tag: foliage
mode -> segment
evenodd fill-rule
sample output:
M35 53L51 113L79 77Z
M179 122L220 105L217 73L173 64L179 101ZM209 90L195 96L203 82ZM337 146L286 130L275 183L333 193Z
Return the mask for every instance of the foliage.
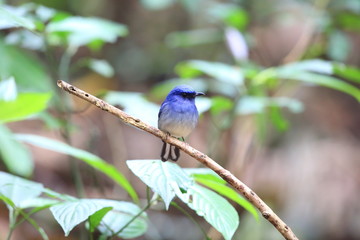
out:
M16 7L0 4L0 28L7 31L0 36L0 157L11 173L29 178L35 169L32 157L24 143L71 156L85 163L108 177L126 191L134 203L107 199L76 198L47 189L40 183L34 182L0 171L0 199L8 206L10 224L9 237L18 225L25 221L29 222L45 240L49 237L32 216L36 213L48 208L67 236L77 226L85 221L89 234L99 233L104 239L116 236L123 238L135 238L144 234L148 227L147 210L162 199L167 211L176 197L203 218L227 239L231 239L239 225L239 215L228 200L238 204L258 220L258 214L255 208L214 173L204 169L185 169L175 164L158 160L128 160L127 164L130 170L154 192L153 199L148 199L144 208L140 207L138 195L131 184L120 171L100 157L62 142L34 135L14 134L4 124L35 118L46 119L66 134L70 134L71 124L63 119L56 120L46 111L55 109L60 112L69 111L70 106L54 89L53 79L71 80L71 76L85 67L105 77L112 77L116 72L107 60L93 57L108 43L112 43L129 33L125 25L95 17L74 16L68 13L28 2ZM251 19L246 8L240 4L213 2L204 9L199 7L200 1L177 0L165 0L161 1L143 0L142 5L150 10L161 10L179 2L192 17L198 15L200 10L205 13L205 17L211 25L201 28L169 33L164 42L169 48L191 48L225 41L229 51L227 58L222 56L211 60L192 59L178 63L174 69L179 78L167 80L157 85L146 95L136 92L107 91L103 99L114 105L121 105L125 111L156 127L157 105L151 100L160 101L174 85L186 83L199 90L209 93L209 97L199 98L196 104L201 114L208 114L215 130L223 132L230 128L238 116L249 115L259 119L258 132L265 130L268 119L278 131L286 131L291 126L284 115L284 109L295 115L303 111L304 105L297 99L279 94L280 90L288 85L322 86L340 91L360 100L360 90L357 85L360 81L360 69L344 64L352 48L348 32L359 32L360 11L348 4L330 3L331 10L319 17L318 33L324 37L326 42L319 48L319 42L313 42L304 54L303 60L267 68L249 60L252 43L248 29ZM74 58L80 49L87 49L91 56ZM213 137L216 146L220 138ZM43 63L38 56L45 58ZM266 134L258 134L264 138Z

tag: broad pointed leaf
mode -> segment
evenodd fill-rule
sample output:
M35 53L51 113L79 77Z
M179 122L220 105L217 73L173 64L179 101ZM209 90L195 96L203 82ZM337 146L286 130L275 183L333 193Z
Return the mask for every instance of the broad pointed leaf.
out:
M29 176L32 174L34 166L31 154L27 148L21 143L14 139L12 132L4 125L0 124L0 154L1 158L6 166L10 172L23 176Z
M114 233L118 233L117 236L124 239L135 238L142 235L146 232L147 228L147 216L145 212L140 212L142 211L138 206L134 204L129 202L108 200L103 199L99 201L103 204L114 208L106 214L97 228L106 236L112 236ZM132 222L129 224L130 220Z
M66 236L68 236L71 230L76 226L87 219L93 214L102 209L109 206L107 204L100 201L96 201L99 199L79 199L72 201L67 201L50 207L50 210L56 220L60 225L64 231Z
M85 151L68 145L62 142L40 136L24 134L17 134L16 138L21 141L40 147L57 152L70 155L83 161L94 168L102 172L121 186L126 190L135 202L138 202L138 197L135 191L131 185L121 172L120 172L112 165L107 163L102 159L95 155Z
M193 183L192 179L176 164L168 162L163 162L159 160L128 160L127 164L131 171L136 175L147 185L156 193L160 195L164 201L166 208L168 209L170 203L175 195L175 191L180 189L185 192Z
M51 97L51 93L20 93L14 101L8 101L0 100L0 122L4 123L7 122L21 120L44 110L47 106L48 101Z
M219 195L212 191L208 189L195 184L188 189L187 193L182 193L177 190L177 196L183 201L200 216L204 217L207 222L209 223L223 235L226 240L231 240L239 224L239 216L234 208L227 200L223 198Z
M0 194L11 200L15 205L15 206L20 207L22 203L40 196L44 188L42 184L30 181L10 174L4 172L0 172Z

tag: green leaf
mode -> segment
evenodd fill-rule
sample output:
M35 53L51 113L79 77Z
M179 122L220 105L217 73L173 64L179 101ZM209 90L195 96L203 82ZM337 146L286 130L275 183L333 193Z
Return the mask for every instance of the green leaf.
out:
M33 145L53 151L69 155L79 159L83 161L92 167L98 170L106 175L117 183L124 188L135 202L138 202L138 197L135 191L131 185L121 172L120 172L112 165L107 163L102 159L97 156L85 151L68 145L62 142L39 136L27 134L16 134L16 139Z
M17 84L19 91L48 92L53 90L53 85L50 78L41 62L39 60L22 49L20 50L16 47L5 44L0 37L0 78L3 79L13 76Z
M0 24L0 29L4 29L16 27L23 27L29 30L33 30L35 29L35 25L33 21L30 18L22 16L21 11L17 11L15 7L12 7L4 5L0 5L0 17L1 15Z
M245 28L248 23L248 16L245 10L244 10L236 5L232 4L221 3L217 4L213 4L213 5L209 10L209 14L211 18L219 19L220 20L226 24L227 26L231 26L236 28L242 30Z
M360 83L360 69L355 67L349 66L339 63L334 63L333 66L334 70L334 74L349 80L353 81L357 83Z
M166 36L166 37L165 41L168 46L173 48L180 47L188 47L193 46L218 42L222 40L223 38L222 34L220 33L218 29L214 29L210 28L208 29L199 29L186 31L172 32Z
M10 174L4 172L0 172L0 195L4 196L9 199L13 202L15 206L20 208L21 204L29 200L36 198L42 194L44 188L42 184L27 180Z
M157 126L157 119L158 113L160 106L149 101L140 93L136 92L120 92L110 91L105 95L104 100L113 105L119 105L123 107L125 112L135 117L139 118L143 121L155 127Z
M213 179L207 179L201 176L195 176L195 180L200 183L214 190L220 194L232 200L237 203L242 207L252 214L256 220L259 220L259 216L257 211L255 207L249 202L241 196L233 189L227 186L223 183L219 183L218 181L214 181Z
M0 124L0 152L1 158L4 162L9 171L15 174L28 177L32 174L34 166L31 155L28 149L22 144L14 139L12 132L7 128L4 125Z
M51 93L20 93L16 99L12 101L8 101L0 100L0 123L2 123L21 120L35 114L40 112L46 109L48 101L51 97Z
M176 1L174 0L155 0L157 1L151 0L143 0L139 1L141 2L143 6L150 10L161 10L166 8L173 4Z
M126 36L128 33L126 26L121 24L98 18L92 17L82 17L74 16L72 17L68 17L62 20L49 23L46 28L47 33L55 35L58 34L66 33L68 44L72 46L77 47L89 44L94 41L101 40L105 42L114 43L118 37Z
M66 236L68 236L71 230L76 226L87 219L93 214L102 209L106 207L111 207L98 199L79 199L72 201L67 201L50 207L50 210L56 220L62 228Z
M327 61L319 59L311 59L313 60L308 60L296 62L284 65L282 68L288 69L290 71L306 71L325 74L329 75L333 74L333 64L331 61Z
M279 68L277 72L278 77L280 78L301 81L316 84L338 90L348 94L354 97L359 101L360 101L360 89L336 78L334 77L319 74L315 73L299 71L294 71L290 69L283 68Z
M4 80L0 82L0 101L12 101L16 99L17 97L17 89L15 81L16 80L12 77L9 78ZM1 110L1 105L0 108Z
M138 206L134 204L129 202L109 200L101 199L103 200L98 200L103 204L114 208L106 214L102 220L98 228L103 234L109 237L123 229L117 236L124 239L135 238L140 236L144 234L147 230L147 216L145 212L140 213L142 210ZM130 221L132 221L129 225L124 228Z
M163 162L160 160L128 160L127 164L131 171L137 176L156 193L160 195L164 202L167 209L175 195L175 191L174 188L179 189L187 190L189 186L193 184L192 179L176 164L168 162Z
M103 218L109 211L113 209L112 207L106 207L99 210L89 217L89 228L90 232L94 232L95 230L98 226Z
M228 183L217 174L212 170L208 168L184 168L185 172L195 178L199 178L214 181L223 184L225 184Z
M236 211L232 205L225 199L220 196L214 192L210 190L195 184L190 187L186 193L182 193L178 190L176 195L200 216L204 217L207 222L209 223L223 235L226 240L231 240L239 224L239 217Z
M329 42L327 48L327 52L328 56L332 59L340 62L344 62L347 58L351 50L351 43L347 35L344 33L340 31L333 31L330 36Z
M336 23L341 26L339 27L342 29L350 31L360 31L360 18L359 14L347 11L343 11L342 13L337 15L335 19ZM352 8L350 9L354 9L354 7L355 6L359 7L359 3L357 1L353 1L355 5L350 7Z
M223 97L219 96L214 96L216 97L211 98L212 103L210 111L212 115L218 115L222 113L230 110L234 107L234 103L228 98Z
M90 59L88 65L89 63L89 68L96 72L97 73L105 77L112 77L114 74L114 70L112 66L105 60L94 59Z
M181 77L185 78L189 78L196 77L203 73L210 76L219 81L235 85L242 85L244 81L244 77L243 73L240 68L225 64L218 62L210 62L198 60L193 60L178 64L176 67L176 71Z
M250 114L261 113L265 111L267 107L275 106L276 107L285 107L287 108L294 113L299 113L303 111L303 104L299 101L298 100L285 97L272 97L274 98L266 97L244 96L238 102L236 112L239 114Z

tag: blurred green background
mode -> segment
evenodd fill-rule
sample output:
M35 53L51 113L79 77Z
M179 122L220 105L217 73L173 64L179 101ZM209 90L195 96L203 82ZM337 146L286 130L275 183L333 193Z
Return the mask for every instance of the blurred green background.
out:
M211 157L229 170L250 187L290 226L300 239L317 239L342 240L360 239L360 107L360 0L354 0L251 0L141 0L16 1L0 1L0 149L1 155L0 170L27 177L59 192L80 196L125 199L129 198L123 190L85 164L75 163L63 155L8 139L15 133L28 133L56 139L90 152L115 165L132 183L141 198L146 196L145 186L126 168L125 159L159 159L161 140L120 123L118 119L62 92L56 85L56 80L61 79L100 97L151 124L156 126L158 106L173 86L184 83L207 94L197 102L201 115L198 127L187 139L188 143ZM151 224L147 233L138 239L202 239L202 235L189 219L174 208L169 211L153 210L149 212ZM238 207L240 214L240 226L233 239L281 239L281 235L264 218L257 221L249 213ZM65 239L59 226L44 213L37 217L51 239ZM14 233L14 239L37 239L36 231L25 225ZM5 239L8 224L6 207L2 204L0 208L0 239ZM200 167L197 162L183 154L178 164L184 167ZM212 239L222 239L221 235L204 223ZM77 230L71 239L82 239L81 232Z

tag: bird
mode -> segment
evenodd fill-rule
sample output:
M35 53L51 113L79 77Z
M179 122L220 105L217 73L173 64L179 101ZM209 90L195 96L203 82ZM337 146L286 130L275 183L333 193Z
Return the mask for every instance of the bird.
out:
M196 126L198 122L198 116L199 116L197 108L195 104L195 99L197 96L206 95L201 92L197 92L189 86L185 85L179 85L172 89L167 96L164 101L161 105L158 115L158 128L168 134L174 137L182 139L184 142L184 138L189 135ZM177 161L180 156L180 150L176 147L166 143L167 142L163 141L163 146L161 152L161 159L164 163L168 160ZM167 146L169 146L169 150L166 152ZM172 148L174 151L173 153Z

